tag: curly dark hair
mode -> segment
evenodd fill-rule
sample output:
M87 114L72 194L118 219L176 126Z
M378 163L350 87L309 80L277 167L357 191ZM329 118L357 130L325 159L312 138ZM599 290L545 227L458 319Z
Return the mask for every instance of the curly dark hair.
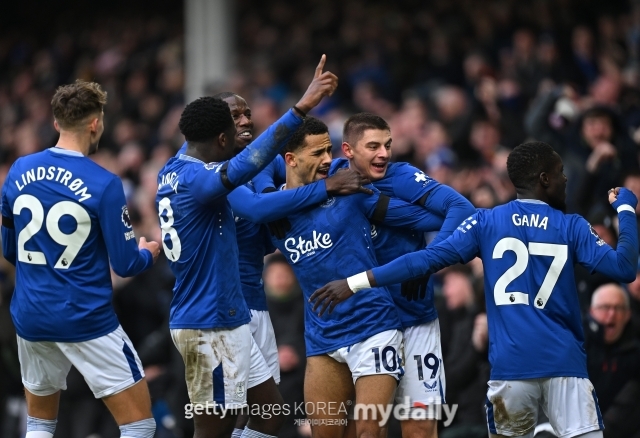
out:
M281 153L283 156L288 152L294 152L305 146L305 140L308 135L321 135L329 132L327 125L323 122L315 117L307 116L302 124L294 133L283 149Z
M555 151L549 144L537 141L532 141L521 144L514 148L508 157L507 162L507 171L509 177L516 189L532 189L537 184L540 173L550 171L556 163L557 158L554 153Z
M343 142L346 142L353 146L359 141L365 131L370 129L381 130L391 130L388 124L382 117L366 112L361 112L351 116L345 121L343 129Z
M221 133L226 132L235 127L228 104L219 98L209 97L201 97L188 104L182 112L178 126L181 132L185 137L187 141L201 142L213 140Z

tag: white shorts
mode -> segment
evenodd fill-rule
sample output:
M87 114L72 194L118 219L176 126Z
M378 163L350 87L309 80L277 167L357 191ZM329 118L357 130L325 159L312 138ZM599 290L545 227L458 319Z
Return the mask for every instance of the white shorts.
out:
M17 336L18 350L23 384L28 391L37 396L47 396L67 388L66 379L72 365L81 373L96 398L101 398L116 394L132 386L144 377L143 367L133 345L120 325L116 330L104 336L92 340L74 343L52 342L31 342Z
M441 419L441 409L427 408L445 403L446 382L443 364L440 335L439 320L436 319L427 323L406 328L403 333L404 341L404 367L405 373L399 384L395 400L398 405L411 407L411 409L402 408L399 413L401 419L410 419L412 408L427 409L426 418L431 419ZM425 418L424 413L420 413L420 418Z
M185 364L185 378L190 400L193 405L204 405L208 406L212 404L229 408L240 408L247 405L246 399L254 340L252 339L248 323L232 329L172 329L171 334L174 344L182 356Z
M371 375L390 375L399 380L404 372L402 364L403 363L401 354L402 348L402 333L398 330L388 330L369 337L363 341L351 346L341 348L335 351L328 353L328 356L341 363L346 363L351 372L354 384L359 377Z
M268 311L251 310L251 319L250 324L251 333L274 379L276 384L280 384L280 373L278 351L273 326ZM249 388L253 387L250 382Z
M542 407L558 437L568 438L603 429L602 418L593 386L588 379L573 377L556 377L526 380L499 381L489 380L486 404L487 420L490 433L511 436L533 435L538 416L538 405Z

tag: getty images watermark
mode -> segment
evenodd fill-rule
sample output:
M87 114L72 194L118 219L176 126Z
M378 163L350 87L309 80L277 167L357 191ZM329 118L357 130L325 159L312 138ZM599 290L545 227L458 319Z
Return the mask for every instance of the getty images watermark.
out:
M423 420L430 418L438 418L443 420L443 426L448 427L454 418L458 408L458 404L432 404L425 407L421 405L416 410L408 397L405 397L404 402L393 405L373 404L356 404L352 406L351 400L345 403L331 402L303 402L291 404L281 404L248 405L241 409L226 408L213 402L208 402L204 404L185 404L185 418L190 419L195 415L216 415L223 418L231 411L253 416L258 416L264 419L268 419L274 416L288 416L292 414L297 417L329 416L338 417L334 419L302 419L296 420L296 424L324 425L337 425L346 424L345 416L358 420L377 420L380 426L386 425L392 414L398 420L408 419Z

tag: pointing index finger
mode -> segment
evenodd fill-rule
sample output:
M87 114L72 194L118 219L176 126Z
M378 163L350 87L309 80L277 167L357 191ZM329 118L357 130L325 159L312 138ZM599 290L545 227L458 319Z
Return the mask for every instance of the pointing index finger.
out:
M323 54L319 63L317 67L316 68L314 78L318 78L322 73L326 60L326 56L327 55Z

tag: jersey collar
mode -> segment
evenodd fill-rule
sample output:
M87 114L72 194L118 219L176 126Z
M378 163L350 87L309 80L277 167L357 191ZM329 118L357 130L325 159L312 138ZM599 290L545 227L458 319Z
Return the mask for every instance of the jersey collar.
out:
M178 159L199 163L206 164L201 160L185 154L180 154L178 157Z
M548 204L542 201L535 199L516 199L517 202L529 203L536 204L548 205Z
M51 150L49 151L59 154L73 156L84 157L84 156L81 152L65 149L55 146L48 149Z

